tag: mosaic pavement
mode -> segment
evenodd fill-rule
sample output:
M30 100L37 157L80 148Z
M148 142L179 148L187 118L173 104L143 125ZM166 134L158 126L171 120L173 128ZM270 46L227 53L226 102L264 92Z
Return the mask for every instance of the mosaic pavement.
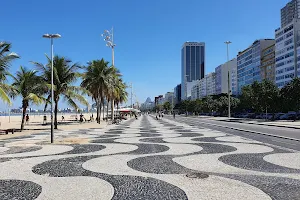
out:
M56 132L56 139L69 138L74 138L78 140L90 141L86 144L60 144L54 145L46 144L50 137L46 133L0 141L0 200L13 199L114 199L118 200L139 199L161 199L165 200L172 199L261 199L300 199L300 157L299 152L285 150L278 147L209 129L196 127L166 119L156 120L150 116L144 116L136 120L130 120L120 125L109 127L105 129L96 129L60 132Z

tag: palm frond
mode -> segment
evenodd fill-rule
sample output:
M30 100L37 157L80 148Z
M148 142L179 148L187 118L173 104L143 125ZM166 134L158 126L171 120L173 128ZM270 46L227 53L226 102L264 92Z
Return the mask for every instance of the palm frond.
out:
M5 102L9 104L10 106L11 104L11 103L10 99L7 94L3 88L3 86L4 85L0 84L0 99Z

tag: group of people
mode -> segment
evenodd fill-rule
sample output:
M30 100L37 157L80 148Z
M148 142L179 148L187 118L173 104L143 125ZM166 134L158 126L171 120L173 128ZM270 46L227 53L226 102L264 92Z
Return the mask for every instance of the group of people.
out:
M79 120L81 122L86 122L87 120L83 114L81 113L79 117L80 117ZM90 117L90 121L89 119L90 122L94 121L94 118L93 113ZM77 114L76 117L76 122L78 119L77 118Z
M160 111L156 113L156 119L158 120L163 118L164 114L164 113Z

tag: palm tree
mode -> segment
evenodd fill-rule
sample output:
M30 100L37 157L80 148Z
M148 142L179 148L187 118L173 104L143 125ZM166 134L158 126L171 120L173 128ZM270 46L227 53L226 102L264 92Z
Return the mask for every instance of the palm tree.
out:
M11 104L11 102L7 94L7 92L11 89L9 85L6 84L6 77L9 73L8 74L8 70L12 61L15 59L19 58L20 57L16 54L12 52L10 52L11 44L9 43L4 42L0 42L0 98L3 101L8 103Z
M107 62L103 59L99 60L96 60L89 62L83 75L83 80L81 84L81 86L87 89L91 94L93 99L96 103L97 111L97 123L101 124L100 123L101 115L101 107L103 103L104 105L104 98L107 93L108 84L109 80L109 75L110 71L108 66L108 62Z
M53 71L54 80L53 78L54 86L54 101L55 105L54 110L54 128L57 129L57 121L58 103L61 97L72 107L77 110L80 110L76 102L79 102L85 105L89 105L88 104L87 100L82 96L88 92L82 87L71 85L81 76L77 70L83 68L76 63L72 63L72 61L65 58L66 57L55 56L53 60ZM47 97L48 103L51 97L50 87L51 79L51 60L47 55L48 64L44 65L36 62L33 62L42 74L43 80L47 83L48 87L48 99ZM45 104L45 111L47 107L47 103Z
M126 84L125 84L121 78L119 78L115 89L115 94L114 99L116 106L117 104L117 110L119 106L119 104L123 103L127 101L127 98L128 94L126 90L127 88Z
M12 84L13 90L12 96L21 96L22 98L22 115L21 132L24 128L24 126L26 111L29 105L29 103L40 104L44 102L44 98L42 96L47 88L45 88L43 82L42 78L37 75L37 71L33 70L29 70L21 66L19 71L17 71L16 76L12 76L12 77L14 81Z
M114 117L114 110L115 100L118 94L118 88L120 83L119 82L120 77L122 76L119 70L113 66L112 66L106 71L108 72L107 75L109 77L108 80L109 80L108 85L106 92L106 97L108 102L111 102L111 118L113 121ZM108 108L109 104L107 104L107 110L108 112Z

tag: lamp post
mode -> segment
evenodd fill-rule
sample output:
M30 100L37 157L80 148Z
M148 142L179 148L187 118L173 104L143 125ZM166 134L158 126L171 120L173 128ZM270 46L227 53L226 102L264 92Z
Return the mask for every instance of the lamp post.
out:
M106 42L106 46L112 49L112 66L114 66L114 48L116 45L114 42L114 37L113 26L112 28L109 32L109 30L104 30L104 33L100 35L103 37L105 42ZM112 109L111 113L112 119L113 120L114 115L113 110L114 104L114 100L112 100L111 103Z
M230 86L230 76L229 61L229 44L233 43L230 41L226 41L225 43L227 46L227 60L228 76L228 118L232 117L231 116L231 108L230 110L231 106L230 98L231 94L230 96L231 91Z
M53 39L58 38L59 38L62 36L58 34L45 34L44 33L43 38L47 38L51 40L51 143L53 143L54 139L54 119L53 114L54 108L53 110L54 98L53 77Z
M114 36L113 27L110 31L108 30L104 30L104 32L101 36L103 37L105 42L106 42L106 46L112 49L112 66L114 66L114 48L116 45L114 42Z

